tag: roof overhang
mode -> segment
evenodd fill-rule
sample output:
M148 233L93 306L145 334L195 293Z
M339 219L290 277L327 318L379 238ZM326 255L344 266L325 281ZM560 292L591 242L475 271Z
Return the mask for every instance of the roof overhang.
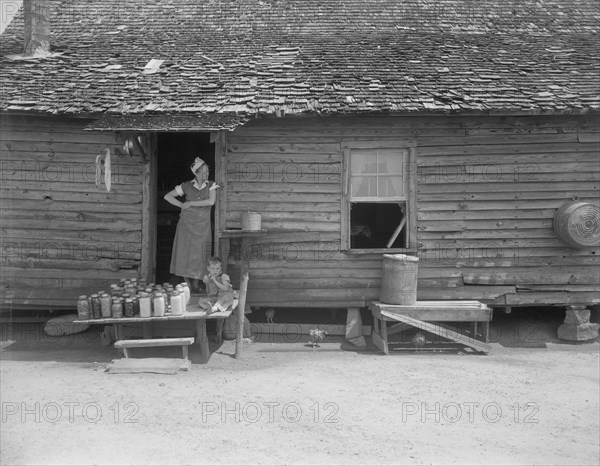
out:
M207 132L224 130L231 131L249 121L251 117L246 115L219 113L203 113L186 115L177 114L159 115L103 115L86 126L85 130L106 131L137 131L170 132L180 131L185 132Z

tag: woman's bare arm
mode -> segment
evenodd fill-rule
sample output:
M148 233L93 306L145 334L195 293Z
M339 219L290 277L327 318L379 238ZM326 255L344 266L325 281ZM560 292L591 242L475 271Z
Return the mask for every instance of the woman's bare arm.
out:
M179 195L175 189L174 189L165 194L164 199L169 203L174 206L178 207L183 208L184 203L178 200L177 197L179 197Z
M188 207L202 207L211 206L215 204L216 200L216 190L212 190L210 191L209 192L209 199L204 200L192 201L188 201L183 204L187 206Z

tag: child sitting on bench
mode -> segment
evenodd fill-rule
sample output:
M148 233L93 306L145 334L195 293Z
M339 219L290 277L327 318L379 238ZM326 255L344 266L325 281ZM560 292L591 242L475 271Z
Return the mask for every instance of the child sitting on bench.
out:
M208 260L208 274L204 275L203 280L206 286L207 296L200 298L198 303L199 307L204 309L209 314L221 311L226 311L229 307L233 305L234 299L234 293L229 276L222 271L222 262L220 258L213 256Z

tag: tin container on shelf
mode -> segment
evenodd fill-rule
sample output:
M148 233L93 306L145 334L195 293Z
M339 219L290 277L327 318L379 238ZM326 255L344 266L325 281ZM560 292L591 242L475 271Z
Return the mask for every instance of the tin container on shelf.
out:
M113 298L111 308L112 317L115 318L122 318L123 316L123 302L122 298Z
M165 288L166 294L167 309L169 309L171 306L171 302L172 296L175 291L174 287L171 285L169 285L169 286Z
M139 293L133 298L133 315L139 317L140 315L140 309L139 300L140 296Z
M77 305L78 315L78 320L89 320L91 315L90 310L90 301L86 295L81 295L78 299Z
M124 307L123 312L124 316L129 318L134 316L134 298L126 298L124 302Z
M184 299L185 301L185 296L182 292L174 291L171 297L171 315L182 315L185 310Z
M183 290L185 297L184 302L186 306L189 304L191 296L191 292L187 283L185 282L184 282L180 284Z
M101 306L100 299L98 294L92 294L90 298L91 306L91 314L93 319L99 319L102 317L101 312Z
M140 317L151 317L152 315L151 296L145 292L141 292L140 295L139 301Z
M110 287L110 292L111 296L119 296L122 290L120 286L117 284L111 284Z
M112 315L112 311L111 307L112 301L111 296L107 293L103 293L100 297L101 313L101 317L104 318L110 318Z
M160 292L156 292L153 299L154 309L153 314L154 316L161 317L165 315L165 299L164 294Z

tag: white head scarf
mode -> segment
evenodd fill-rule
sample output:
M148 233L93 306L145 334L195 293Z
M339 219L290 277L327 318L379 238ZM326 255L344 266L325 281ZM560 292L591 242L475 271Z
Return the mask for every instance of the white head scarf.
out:
M199 168L200 168L204 165L206 165L206 164L203 160L198 157L196 157L191 167L191 170L195 175Z

